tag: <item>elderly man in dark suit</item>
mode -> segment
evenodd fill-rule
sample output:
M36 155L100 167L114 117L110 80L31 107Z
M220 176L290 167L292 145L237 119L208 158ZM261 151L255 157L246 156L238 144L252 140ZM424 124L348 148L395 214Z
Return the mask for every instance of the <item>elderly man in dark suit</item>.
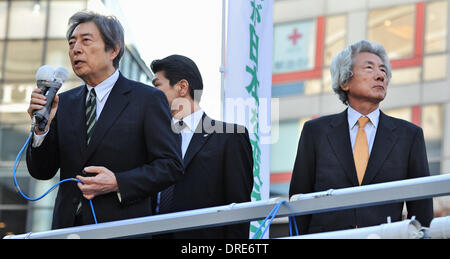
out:
M55 99L48 124L44 133L35 128L32 144L27 149L27 164L30 174L37 179L52 179L60 168L60 179L75 178L75 176L85 184L66 183L60 186L55 203L52 228L61 228L94 223L93 218L87 199L93 200L93 204L98 221L103 222L151 215L151 197L172 184L182 176L183 169L179 147L179 136L171 131L171 117L166 97L161 91L146 85L126 79L118 70L120 59L124 51L124 35L122 26L116 18L88 12L79 12L70 17L68 35L69 54L73 70L86 84L60 94ZM41 110L47 99L37 89L33 92L28 112L31 117L34 110Z
M253 185L253 155L248 133L245 127L214 120L205 114L199 105L203 85L200 73L195 63L189 58L178 55L173 55L163 59L152 61L151 68L155 74L154 85L166 94L174 117L174 130L180 130L182 138L182 153L185 171L182 179L174 185L161 193L157 210L162 213L182 211L251 201L250 197ZM194 238L247 239L249 235L249 222L227 226L179 232L164 236L168 238Z
M301 135L289 191L290 195L335 189L429 176L429 171L423 133L421 128L411 123L385 115L379 108L380 102L384 100L391 75L391 68L385 50L381 45L363 40L351 45L336 55L331 64L332 86L342 102L349 106L346 110L338 114L323 117L306 122ZM324 232L376 225L386 223L388 216L394 222L402 219L403 202L390 204L337 211L296 217L301 234ZM424 200L406 202L408 217L415 216L423 225L428 226L433 216L432 198Z

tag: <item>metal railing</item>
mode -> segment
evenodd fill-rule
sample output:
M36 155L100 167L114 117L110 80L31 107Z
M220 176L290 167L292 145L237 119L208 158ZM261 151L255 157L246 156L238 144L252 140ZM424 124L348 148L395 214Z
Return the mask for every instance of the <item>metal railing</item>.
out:
M277 198L267 200L235 204L153 216L75 227L42 232L32 233L4 237L10 239L38 238L36 239L55 238L119 238L147 234L157 234L232 224L264 219L280 200ZM305 194L294 195L289 202L285 202L280 208L276 217L297 216L353 208L400 202L441 196L450 195L450 174L440 175L362 186Z

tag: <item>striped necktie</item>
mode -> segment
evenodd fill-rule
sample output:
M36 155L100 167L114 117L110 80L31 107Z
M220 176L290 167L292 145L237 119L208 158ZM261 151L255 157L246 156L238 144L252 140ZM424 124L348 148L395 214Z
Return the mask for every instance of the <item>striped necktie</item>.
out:
M95 90L93 87L90 91L88 100L86 104L86 116L87 136L87 143L88 145L90 141L95 127L96 119L96 95Z

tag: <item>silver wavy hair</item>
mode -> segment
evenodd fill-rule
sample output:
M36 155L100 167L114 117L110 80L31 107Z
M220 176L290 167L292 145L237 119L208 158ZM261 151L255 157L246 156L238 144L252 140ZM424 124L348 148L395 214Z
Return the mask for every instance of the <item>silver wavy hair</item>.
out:
M346 105L348 105L348 99L347 92L341 89L340 85L344 86L348 84L353 75L353 71L354 59L355 55L362 52L367 52L375 54L379 57L386 67L387 71L387 82L388 84L392 76L391 66L386 52L383 46L377 43L364 40L362 40L348 46L334 57L331 63L330 69L332 81L332 87L335 93L338 94L340 100Z

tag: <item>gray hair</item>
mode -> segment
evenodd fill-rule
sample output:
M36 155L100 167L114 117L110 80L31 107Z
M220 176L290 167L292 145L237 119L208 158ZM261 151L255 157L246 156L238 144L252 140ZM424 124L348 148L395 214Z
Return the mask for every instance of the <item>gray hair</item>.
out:
M119 65L120 60L124 53L125 46L124 39L124 30L119 20L114 16L107 16L103 15L90 11L80 11L71 16L69 20L69 27L67 31L66 36L67 40L70 40L74 30L79 25L83 23L90 22L94 22L98 28L105 44L105 51L115 49L118 47L120 48L118 54L113 61L113 66L117 69Z
M387 71L387 84L392 76L391 66L386 52L383 46L377 43L364 40L362 40L348 46L334 57L331 63L330 69L332 81L332 88L336 94L338 94L340 100L346 105L348 105L348 97L346 91L342 90L341 85L344 86L348 84L353 74L354 58L358 53L365 52L373 53L379 57L385 66Z

